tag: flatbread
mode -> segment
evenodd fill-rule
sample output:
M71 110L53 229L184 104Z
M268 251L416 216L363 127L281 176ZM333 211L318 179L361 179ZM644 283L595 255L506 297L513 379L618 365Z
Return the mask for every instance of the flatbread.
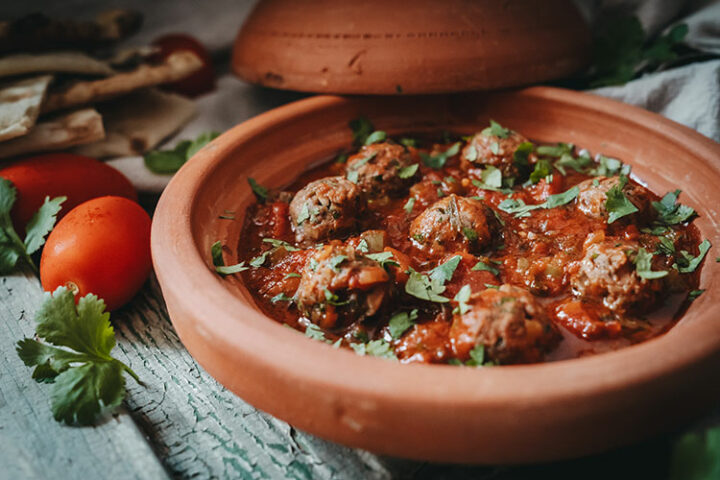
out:
M95 158L141 155L150 150L184 125L195 115L196 110L194 102L182 96L152 89L135 92L99 107L103 120L106 136L103 140L74 148L73 152Z
M40 73L68 73L90 75L98 75L107 76L116 72L107 64L80 52L57 52L37 54L21 54L11 55L0 58L0 77Z
M72 112L51 118L37 123L29 134L0 143L0 158L7 158L26 154L62 150L75 145L97 141L104 137L102 118L96 110L91 108Z
M0 87L0 141L6 140L27 134L36 122L45 93L52 78L51 76L41 76L10 83Z
M145 64L130 72L117 74L103 79L88 81L79 81L57 92L50 91L42 108L43 113L53 112L62 109L99 102L143 88L180 80L202 67L202 61L195 54L189 51L178 51L169 56L161 63L157 65L149 65Z

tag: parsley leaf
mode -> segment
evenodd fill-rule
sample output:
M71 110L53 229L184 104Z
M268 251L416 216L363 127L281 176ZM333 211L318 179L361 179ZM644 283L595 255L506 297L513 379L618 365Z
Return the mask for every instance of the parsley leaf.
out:
M249 176L247 180L254 194L258 200L262 202L266 201L269 193L269 189L257 183L255 179L254 179Z
M79 299L76 306L73 292L61 286L52 294L46 294L44 301L36 315L37 326L36 335L52 345L28 338L18 341L17 353L27 366L36 366L32 376L36 381L52 383L51 406L55 419L70 424L91 425L100 414L118 406L125 396L125 383L123 372L127 373L140 383L139 378L128 366L109 355L115 344L114 331L109 321L109 313L105 312L105 303L95 295L89 294Z
M414 322L418 317L418 310L414 308L411 312L405 312L405 311L396 313L390 318L388 326L390 334L393 339L398 339L410 328L416 323Z
M185 140L178 143L174 148L167 150L154 150L147 152L144 156L144 162L146 167L154 173L161 174L171 174L176 172L194 155L204 146L216 138L220 134L217 132L208 132L200 134L195 140Z
M27 224L25 240L21 240L14 228L10 215L11 210L16 200L17 192L11 181L0 177L0 274L10 273L21 259L37 273L37 269L31 257L45 243L45 238L55 225L57 216L66 197L57 197L53 199L46 197L42 205Z
M420 152L421 157L424 164L429 167L436 169L441 169L445 164L450 157L457 155L460 149L461 143L457 142L450 147L445 151L432 155L430 155L424 152Z
M366 139L364 143L364 145L372 145L372 144L381 142L385 140L386 140L387 136L386 132L378 130L371 133Z
M709 240L705 239L700 244L698 248L699 252L698 256L694 256L685 250L680 251L675 263L672 268L676 268L680 273L690 273L695 271L702 262L710 248L711 244Z
M490 120L490 126L482 130L481 134L485 136L495 136L499 138L506 138L510 135L511 131L510 129L502 127L500 124L493 120Z
M428 276L420 273L411 268L409 271L409 277L406 283L405 288L406 293L420 299L440 303L444 303L449 302L449 299L439 294L444 293L445 286L436 282L431 281Z
M682 223L687 221L697 214L691 207L677 203L681 190L676 190L673 192L667 192L659 202L655 201L651 204L658 213L657 223L668 226Z
M413 177L417 171L419 167L419 163L418 165L417 163L412 165L400 168L398 172L398 177L402 179L405 179Z
M668 271L651 271L652 266L651 264L653 255L641 247L638 251L636 256L633 261L636 267L636 272L639 277L646 279L655 279L662 278L668 275Z
M353 137L353 145L358 146L364 145L368 137L374 130L372 123L365 117L360 117L350 121L348 126L351 128Z
M622 217L629 215L638 211L638 209L625 195L622 190L628 181L627 176L621 175L618 183L607 191L605 206L609 214L607 222L610 224Z
M473 266L471 270L476 271L486 271L490 272L495 275L499 275L500 271L496 268L482 261L478 261L475 266Z

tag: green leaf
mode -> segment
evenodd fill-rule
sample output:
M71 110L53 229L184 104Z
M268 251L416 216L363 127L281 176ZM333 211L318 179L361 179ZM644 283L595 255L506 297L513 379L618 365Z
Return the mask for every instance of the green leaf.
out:
M711 244L709 240L705 239L700 244L698 248L699 252L698 256L694 256L685 250L680 251L680 255L677 257L676 262L673 266L675 268L681 273L690 273L696 270L702 262L711 247Z
M484 345L480 344L474 347L470 352L470 360L466 361L466 365L471 366L483 366L485 362L485 350Z
M576 171L582 173L586 167L592 164L592 159L587 155L582 155L575 157L568 153L563 153L560 157L554 164L554 166L563 176L567 174L565 167L571 168Z
M530 215L530 211L538 209L549 209L559 207L571 202L576 198L579 193L579 188L576 186L564 192L549 196L546 201L536 205L526 205L521 199L506 199L498 205L498 208L504 212L513 214L517 218L526 217Z
M693 432L685 434L677 440L673 448L671 459L669 476L670 480L715 480L720 478L720 426L714 426L702 432Z
M391 337L395 339L399 338L410 328L415 324L415 321L418 317L418 310L414 308L411 312L404 311L396 313L390 318L388 326Z
M6 274L11 272L16 267L19 260L22 259L37 273L37 269L30 255L27 250L26 244L20 238L15 230L10 216L10 212L16 200L16 190L12 183L8 180L0 177L0 274ZM32 230L35 231L34 237L40 232L45 225L39 225ZM30 240L31 246L36 245L39 240L33 240L31 236Z
M408 214L411 214L412 211L415 203L415 197L409 197L407 201L403 207L404 211Z
M211 246L211 256L213 264L216 267L224 266L224 262L222 252L222 245L220 241L215 241Z
M482 130L481 134L485 136L495 136L499 138L506 138L510 135L511 131L510 129L502 127L501 125L493 120L490 120L490 126Z
M606 195L605 207L609 213L607 224L610 224L622 217L629 215L638 211L638 208L627 198L623 192L623 189L628 180L626 176L620 176L620 182L609 189Z
M350 121L348 126L351 128L353 137L353 145L358 146L364 145L368 137L374 130L372 123L365 117L360 117Z
M697 213L690 207L677 203L681 190L678 189L673 192L667 192L659 202L655 201L651 204L658 213L656 223L667 226L681 224L691 219Z
M122 374L123 366L118 362L93 362L65 370L56 377L51 391L52 409L55 420L71 424L90 425L103 411L113 409L120 405L125 395L125 381Z
M371 133L366 139L364 143L365 146L370 145L376 143L382 142L386 140L387 136L386 132L378 130Z
M329 259L329 264L332 270L337 271L335 272L339 271L339 267L342 263L348 259L348 256L344 255L338 255L333 257Z
M239 273L249 269L249 267L245 265L245 262L241 262L235 265L225 266L216 266L215 268L216 272L222 275L229 275Z
M540 159L535 165L533 172L530 175L530 181L534 184L538 183L542 179L550 175L552 168L549 161L545 159Z
M449 299L439 294L444 293L445 287L436 282L432 282L427 275L420 274L413 269L410 269L409 277L405 287L405 292L415 297L420 299L438 303L445 303L449 302Z
M365 257L380 263L382 267L387 269L390 266L399 266L399 264L394 258L392 252L388 251L384 251L377 253L371 253L365 254Z
M433 155L429 155L424 152L420 152L423 163L427 166L435 169L439 169L443 168L446 163L448 159L458 154L461 146L461 142L456 142L450 147L445 151Z
M26 227L25 248L28 255L35 253L45 242L45 238L53 228L56 222L57 215L61 209L61 205L68 197L62 196L51 199L46 197L43 204L30 220Z
M560 157L567 154L571 155L574 149L574 145L560 142L553 146L547 145L542 145L537 147L536 150L537 154L541 156Z
M705 289L695 289L697 290L693 290L688 293L688 299L689 301L693 301L703 294L705 291Z
M470 308L467 304L471 296L472 292L470 285L464 285L457 293L453 299L454 301L458 302L458 306L453 310L453 314L463 315L468 312Z
M343 306L349 303L349 300L342 301L338 295L325 288L324 290L324 294L327 304L335 306Z
M496 268L482 261L478 261L475 266L471 267L473 271L486 271L490 272L495 275L499 275L500 271Z
M184 164L188 160L203 147L219 135L217 132L206 132L201 134L194 140L184 140L178 143L174 148L167 150L155 150L147 152L144 156L144 162L147 168L151 171L158 174L172 174L178 171Z
M429 277L432 282L442 285L451 280L462 258L459 254L451 258L442 264L439 265L430 271Z
M322 329L317 325L312 323L308 323L305 332L305 336L312 339L321 341L329 343L329 341L326 337Z
M258 200L262 202L266 201L269 193L269 189L257 183L255 179L254 179L249 176L247 180L254 194ZM300 223L298 219L298 224Z
M419 167L419 164L414 164L412 165L400 168L398 172L398 177L402 179L405 179L413 177L416 173Z
M625 165L619 160L601 155L598 156L598 166L589 172L591 175L608 177L620 174L627 176L630 172L630 165Z
M641 247L638 251L634 261L636 268L636 272L639 277L646 279L655 279L662 278L668 275L668 271L652 271L652 261L653 255Z
M270 238L263 238L263 243L270 243L273 247L278 248L283 248L289 252L299 251L300 249L294 246L287 242L281 240Z
M380 339L364 343L349 344L358 355L368 355L388 359L397 360L391 345L384 340Z
M284 292L282 292L272 297L270 300L272 303L276 303L282 301L287 302L291 302L293 301L292 297L287 296Z
M522 142L516 149L513 155L513 163L518 167L523 168L529 166L529 162L528 158L535 148L532 142Z

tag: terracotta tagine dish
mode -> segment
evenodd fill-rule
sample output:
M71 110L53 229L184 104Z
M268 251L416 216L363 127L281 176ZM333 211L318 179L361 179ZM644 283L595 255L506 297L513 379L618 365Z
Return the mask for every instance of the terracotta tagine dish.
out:
M393 456L443 462L508 464L557 460L604 451L676 427L710 409L720 398L717 374L720 364L720 329L715 306L720 299L720 274L711 249L698 281L704 293L691 303L680 320L666 333L642 343L607 353L556 362L474 369L444 365L406 364L365 356L313 340L265 316L237 275L220 276L214 271L210 248L217 240L230 247L223 253L226 265L238 263L237 245L242 248L242 215L255 198L246 180L251 177L267 187L282 188L317 161L331 158L353 141L347 122L364 115L389 135L447 130L466 135L486 127L490 118L539 142L568 142L623 160L654 193L682 189L684 202L700 215L694 222L703 237L720 246L720 192L719 145L691 130L652 113L600 97L550 87L533 87L521 91L427 96L356 97L318 96L280 107L232 128L203 149L176 174L159 201L153 222L152 247L154 265L174 327L193 357L222 384L251 404L303 430L343 444ZM304 75L286 70L280 76L298 86ZM420 83L403 83L403 90L413 91L437 88ZM371 72L374 53L360 59L364 72ZM472 88L495 84L489 74ZM338 75L336 91L350 91ZM234 222L221 218L225 211L236 212ZM254 19L275 13L259 9ZM378 82L376 91L384 91L389 82ZM239 74L259 81L248 69ZM496 2L482 2L488 10L493 9ZM323 90L319 82L307 90Z

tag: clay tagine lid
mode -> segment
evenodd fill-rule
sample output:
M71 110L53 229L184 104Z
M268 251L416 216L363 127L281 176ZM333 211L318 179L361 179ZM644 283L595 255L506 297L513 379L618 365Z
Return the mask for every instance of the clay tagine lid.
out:
M410 1L386 0L341 1L335 0L262 0L246 20L235 42L232 64L235 73L247 81L274 88L312 92L350 94L442 93L516 86L560 78L577 71L586 64L590 42L589 31L571 0L414 0Z

